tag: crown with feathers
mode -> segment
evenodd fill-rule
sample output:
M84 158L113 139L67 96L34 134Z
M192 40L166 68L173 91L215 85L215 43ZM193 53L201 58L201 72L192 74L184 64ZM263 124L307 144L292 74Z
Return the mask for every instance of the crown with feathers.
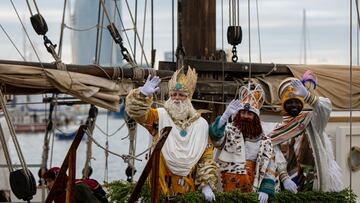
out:
M303 85L307 88L308 91L311 91L315 89L318 81L316 76L309 70L307 70L300 79L294 77L290 77L285 79L280 83L278 91L278 95L281 100L282 105L284 109L284 106L285 102L291 99L298 99L304 106L304 98L298 96L294 94L297 91L295 87L292 86L292 80L296 80L301 81Z
M176 91L185 93L187 96L191 98L193 94L196 87L197 79L197 75L196 71L189 66L186 75L184 73L184 69L182 68L176 71L171 78L168 83L169 93L171 94Z

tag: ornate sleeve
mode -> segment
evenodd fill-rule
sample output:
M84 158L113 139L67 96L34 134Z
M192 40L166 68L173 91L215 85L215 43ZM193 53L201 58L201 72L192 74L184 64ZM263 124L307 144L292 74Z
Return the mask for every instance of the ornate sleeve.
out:
M268 139L270 143L269 145L264 145L269 149L265 151L269 151L271 155L269 163L266 169L264 178L263 179L259 188L259 191L262 192L266 193L271 196L274 196L275 194L275 173L276 167L275 160L275 156L272 144L271 143L270 139Z
M125 109L129 116L131 117L138 123L145 127L153 136L157 134L158 130L158 114L156 109L155 108L151 108L152 102L152 97L145 97L141 95L140 94L140 90L138 89L134 89L130 91L131 92L127 95L126 100Z
M214 140L214 143L215 147L220 147L224 141L224 137L225 125L227 124L225 124L220 128L217 127L220 119L220 117L219 115L211 125L209 125L209 133L212 140Z
M287 170L287 162L283 154L280 149L280 147L279 145L275 145L274 148L275 158L275 162L276 170L279 176L280 181L282 182L288 178L289 178Z
M314 127L318 133L319 134L321 135L323 132L327 124L332 110L332 106L331 102L328 98L313 96L311 93L309 97L314 97L316 99L311 99L309 100L314 102L310 103L309 103L313 108L313 115L314 115L311 120L311 122Z
M218 167L217 163L213 160L213 152L214 148L211 140L209 138L208 144L204 153L198 163L196 167L196 170L195 185L200 189L206 185L208 184L214 192L216 190L218 171Z

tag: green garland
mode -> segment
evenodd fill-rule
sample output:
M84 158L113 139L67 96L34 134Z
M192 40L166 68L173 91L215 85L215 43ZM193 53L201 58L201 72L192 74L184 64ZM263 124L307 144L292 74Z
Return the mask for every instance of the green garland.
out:
M300 192L296 194L291 193L286 191L278 193L277 192L274 198L270 198L269 202L274 203L287 203L289 202L294 203L317 202L315 203L323 202L330 203L337 202L356 203L356 196L353 191L347 188L339 192L317 192L313 191L305 192ZM108 195L110 202L115 203L123 203L127 202L135 186L135 183L129 183L125 181L115 181L104 186L108 188ZM258 195L255 193L242 193L237 190L225 193L216 193L216 202L223 203L233 202L237 202L258 203ZM174 202L179 203L183 202L192 203L196 203L205 202L203 195L199 192L192 192L184 195L180 195L170 199ZM142 202L151 202L151 192L148 185L144 185L138 199ZM163 195L160 199L164 199Z

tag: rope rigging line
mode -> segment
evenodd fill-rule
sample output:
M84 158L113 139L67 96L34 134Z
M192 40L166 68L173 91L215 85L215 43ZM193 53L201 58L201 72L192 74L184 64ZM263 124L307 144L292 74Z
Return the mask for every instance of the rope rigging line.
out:
M108 153L121 158L124 160L131 159L129 158L134 158L136 160L140 161L142 160L136 157L138 156L134 156L132 157L128 155L121 155L110 150L108 150L103 146L96 141L94 137L90 134L90 131L89 133L87 129L86 132L86 133L89 139L90 138L93 142L93 143L99 147L100 148L108 152Z
M17 139L17 138L13 124L10 118L10 116L7 110L6 103L4 99L4 96L1 89L0 90L0 104L2 108L7 124L9 128L11 138L12 138L18 157L22 167L24 170L27 176L30 177L30 175L25 161L23 153L22 153L20 145Z
M95 53L95 57L94 64L99 64L99 61L97 57L98 57L98 53L99 39L100 25L101 7L101 3L99 0L98 11L97 23L98 27L97 25L96 40Z
M117 0L114 0L115 7L116 9L116 13L117 13L122 27L126 38L127 40L128 45L130 50L132 54L132 56L134 56L134 52L132 47L128 36L126 31L128 30L125 27L121 17L120 11L117 4Z
M126 0L126 5L128 9L129 14L134 27L134 30L136 37L139 42L139 43L141 50L142 55L144 56L145 62L147 66L148 67L149 67L149 63L145 54L144 46L142 41L141 40L138 32L136 26L133 16L130 9L128 1ZM117 11L119 16L120 16L120 13L119 9L117 5L116 0L115 0L115 4L116 8ZM135 53L132 54L135 55ZM99 0L101 1L103 0ZM121 19L120 17L119 18Z
M237 52L237 48L236 46L240 44L242 40L242 30L240 24L240 10L239 1L233 0L229 0L229 25L227 31L227 40L230 45L232 45L232 62L236 63L238 60Z
M65 29L64 25L66 9L67 0L64 0L64 3L63 12L61 24L60 31L60 35L58 50L58 54L61 59L62 51L62 45L63 39L64 27Z
M251 22L250 24L251 20L250 5L250 0L248 0L248 36L249 34L248 38L249 42L248 41L249 59L249 79L251 79L252 66L250 65L252 65L251 56ZM250 81L249 83L249 90L250 88Z
M95 125L98 113L98 109L94 105L90 105L90 107L87 120L86 121L86 128L88 133L87 135L91 134L92 136L95 127L94 127ZM92 141L91 139L87 139L86 146L86 157L83 169L83 178L88 178L91 164L92 154Z
M135 15L134 13L135 17L134 24L134 28L138 27L137 26L137 14L138 4L138 0L135 0ZM136 34L134 31L134 59L136 62ZM136 30L135 28L134 30Z
M261 44L260 29L259 11L258 4L258 0L256 0L256 6L257 22L257 26L258 30L257 28L258 39L259 53L259 57L260 63L262 63L262 59Z
M349 74L350 79L349 80L349 96L350 102L349 106L350 110L350 124L349 122L350 132L349 149L351 150L352 147L352 67L353 69L352 62L352 40L352 19L353 15L352 12L353 8L352 4L352 0L350 0L350 21L349 19L350 27L349 25L350 33L350 37L349 41L350 45L350 51L349 49L350 54L350 58L349 69L350 69ZM350 169L349 177L350 179L349 183L350 185L350 189L352 189L352 169ZM350 154L351 152L350 150ZM359 18L358 19L359 21Z
M131 20L135 29L134 30L134 31L139 42L140 46L142 50L142 52L144 55L144 57L147 67L149 67L149 64L146 56L145 53L144 49L143 44L140 39L140 37L137 31L136 25L131 11L127 0L125 0L128 10L129 14L130 14Z
M64 28L65 28L75 31L80 31L78 32L85 31L89 31L95 28L98 28L99 26L97 24L93 26L91 26L87 28L77 28L70 26L66 24L64 24ZM101 27L102 29L106 29L105 27Z
M16 8L13 2L13 0L10 0L10 1L15 12L18 18L18 20L19 20L26 35L27 39L28 39L35 54L42 68L44 69L44 67L40 59L39 54L38 54L32 41L30 38L28 33L23 22L22 21Z
M47 121L47 125L44 137L43 146L42 159L41 164L41 168L45 169L46 168L47 168L48 157L49 149L49 143L51 136L53 133L54 128L53 115L54 109L56 113L57 101L56 103L57 97L57 96L53 95L53 99L56 101L50 103L49 113ZM55 123L56 121L56 115L55 117Z
M0 26L3 31L9 40L17 51L23 60L24 61L26 61L25 57L22 55L20 51L17 47L14 42L10 37L6 31L0 23Z
M99 0L99 1L103 8L103 12L104 11L109 22L109 24L107 27L108 30L113 39L120 47L123 57L128 63L135 64L136 62L134 58L130 56L129 52L128 51L123 44L123 40L117 29L115 25L111 20L111 19L104 2L102 1L104 0ZM133 55L134 57L134 52Z
M144 39L146 26L144 25L146 25L145 21L146 23L147 8L147 0L145 0L144 11L143 26L142 39L143 45L145 45L145 41ZM144 63L143 62L143 54L141 54L140 59L140 64Z
M98 55L96 59L97 59L95 63L96 64L100 64L101 54L102 49L103 35L103 29L99 29L99 43L97 48L98 50L97 55ZM104 12L106 15L106 10L104 6L103 7L101 18L101 22L100 27L103 27L104 23L104 16L105 18Z
M57 45L52 43L52 42L46 35L47 31L48 33L48 28L47 24L45 20L41 14L39 9L35 0L33 0L37 13L34 16L29 3L28 0L27 0L27 4L31 15L30 20L33 27L33 28L38 35L43 35L44 45L45 46L47 51L52 55L55 60L55 62L58 67L58 69L64 69L65 66L63 64L61 60L61 57L56 53L55 49Z
M107 133L96 124L95 125L96 128L104 135L110 137L114 136L117 132L118 132L124 127L126 123L124 122L119 128L112 133L110 134Z
M109 153L108 154L109 146L109 138L107 135L106 138L105 145L107 150L105 152L105 162L104 177L104 181L108 182L108 165L109 165L108 161ZM106 125L106 132L108 135L109 127L109 110L107 110Z
M0 141L2 145L3 150L5 158L9 171L14 171L12 163L10 154L8 148L7 144L7 140L5 139L5 135L3 131L3 127L1 123L0 124Z

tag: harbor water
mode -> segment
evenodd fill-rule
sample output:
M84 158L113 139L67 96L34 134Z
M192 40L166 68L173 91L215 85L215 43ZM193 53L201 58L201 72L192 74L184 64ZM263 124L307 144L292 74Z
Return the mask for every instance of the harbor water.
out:
M127 155L129 152L129 146L128 131L126 125L120 130L116 132L124 122L124 119L114 118L105 114L99 114L96 121L96 126L94 130L93 136L98 143L105 147L106 145L106 140L108 139L109 150L118 154L122 154ZM93 143L91 165L93 169L93 174L90 176L100 182L111 182L117 180L126 180L125 170L128 165L120 157L110 154L109 154L107 162L106 159L105 151L94 144ZM38 133L34 134L18 134L18 139L27 164L32 165L36 165L41 164L41 160L43 145L44 133ZM54 144L50 143L48 168L57 166L60 167L73 140L59 140L56 136L54 139ZM150 136L146 129L138 125L137 129L136 150L136 154L139 154L148 148L149 144ZM76 178L81 178L82 174L81 172L83 168L86 157L86 139L83 139L78 147L77 152ZM136 172L134 179L137 180L143 169L147 161L144 154L138 157L143 161L135 161ZM8 143L13 164L19 164L15 148L10 137ZM38 167L29 167L38 182L39 178L37 174L39 169ZM106 136L103 132L107 134L112 136Z

